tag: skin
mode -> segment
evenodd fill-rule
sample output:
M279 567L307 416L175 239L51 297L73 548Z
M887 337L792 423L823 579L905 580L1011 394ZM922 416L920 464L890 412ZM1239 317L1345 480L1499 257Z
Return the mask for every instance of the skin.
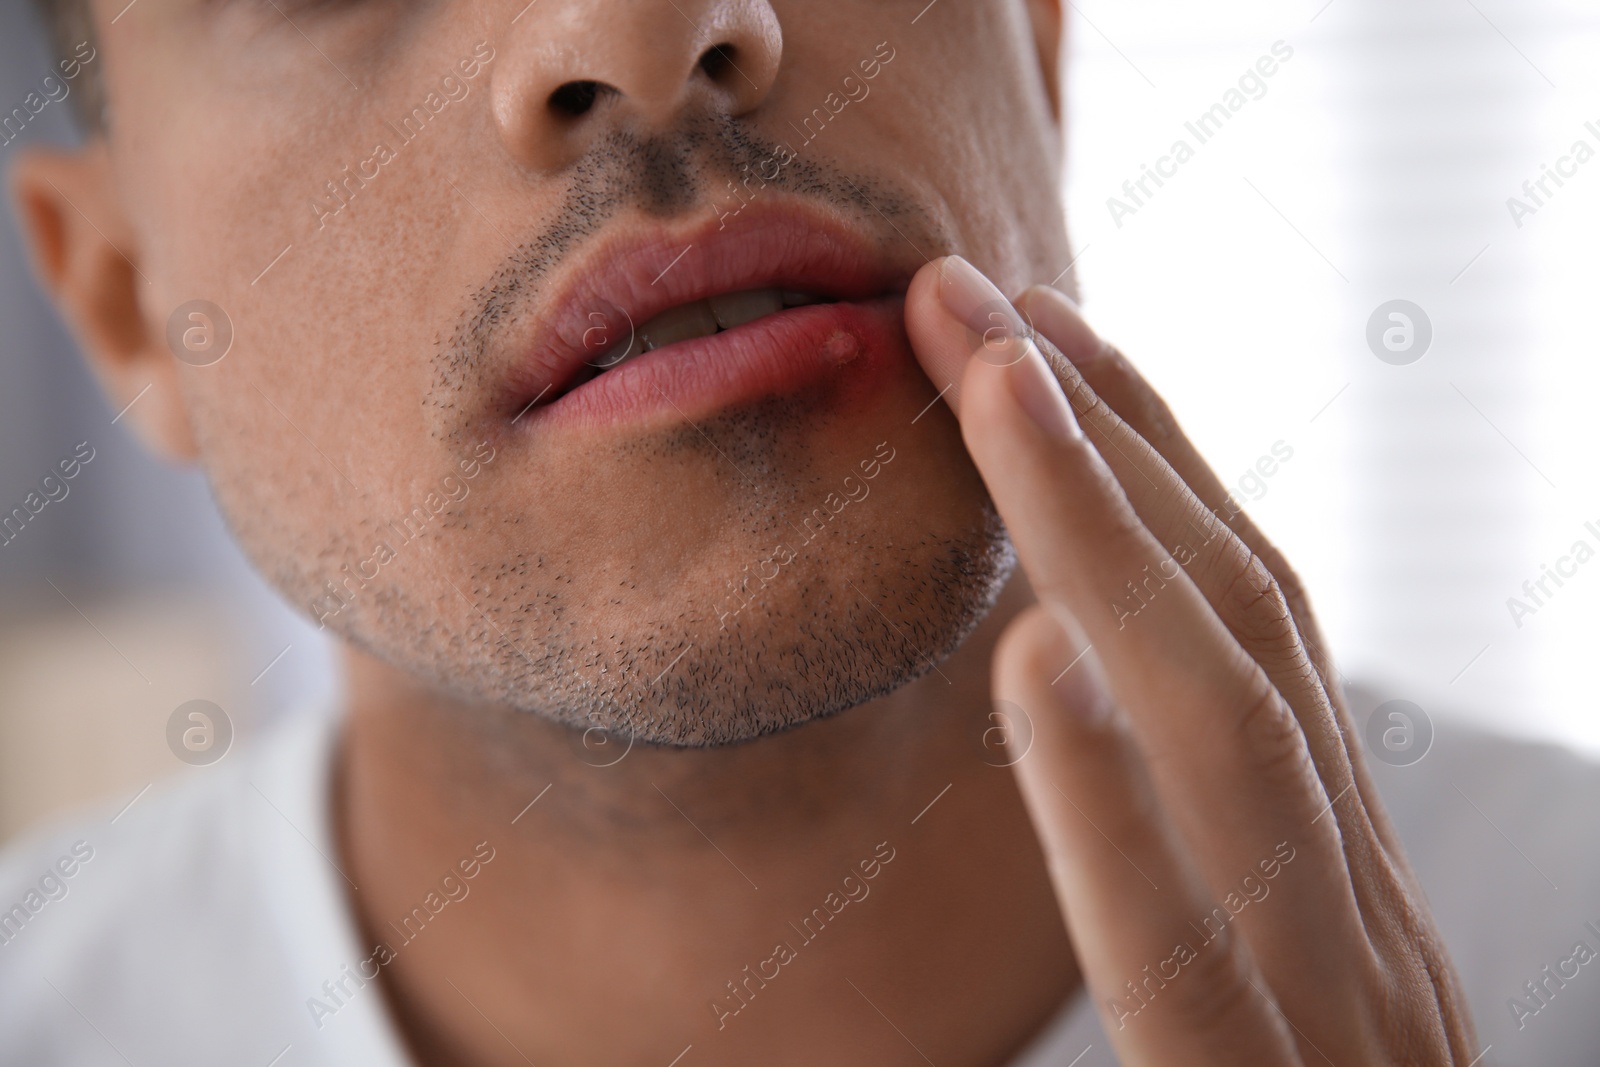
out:
M461 902L383 967L380 987L417 1058L430 1064L667 1062L689 1044L698 1063L1004 1064L1087 978L1126 1063L1386 1061L1467 1062L1470 1035L1442 952L1351 748L1312 621L1286 567L1239 514L1122 630L1105 607L1180 528L1226 495L1140 379L1047 290L1024 299L1053 361L1027 395L1083 415L1089 438L1049 439L1016 400L1016 336L979 337L950 310L958 251L1012 293L1070 262L1058 200L1058 5L677 0L673 5L360 0L325 5L145 0L95 6L111 125L79 152L32 152L13 171L13 189L39 268L119 407L158 451L203 465L235 533L267 578L336 633L348 650L350 714L337 765L335 821L357 921L377 941L481 841L495 850ZM518 433L505 403L503 334L536 320L562 262L599 237L664 218L714 217L725 182L883 40L896 57L770 194L823 205L911 275L905 320L917 360L876 396L846 405L824 390L720 413L703 424L541 437ZM865 501L726 632L707 593L770 550L772 522L848 472L888 437L897 458ZM1296 851L1259 904L1127 1026L1109 999L1282 840ZM310 201L480 41L494 52L470 86L329 220ZM338 612L314 609L322 584L487 441L494 452L459 498ZM830 893L871 886L735 1015L727 987ZM172 310L199 293L227 310L235 348L208 368L173 360L164 336ZM616 90L576 121L549 108L551 91L579 79ZM725 41L739 62L712 75L697 60Z

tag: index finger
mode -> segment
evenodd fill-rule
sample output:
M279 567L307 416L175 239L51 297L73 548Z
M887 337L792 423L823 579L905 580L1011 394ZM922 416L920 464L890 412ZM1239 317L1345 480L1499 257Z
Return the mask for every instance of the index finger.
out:
M1291 840L1307 858L1282 887L1283 905L1246 914L1240 922L1269 932L1258 942L1264 971L1271 977L1313 964L1344 959L1366 941L1335 819L1318 818L1329 802L1295 714L1252 657L1244 652L1200 591L1139 518L1116 477L1080 430L1065 395L1031 340L1016 335L992 339L960 372L958 414L965 442L1007 527L1030 580L1041 598L1063 606L1079 620L1150 758L1151 768L1211 885L1230 886L1278 841ZM946 305L928 306L933 271L915 281L907 303L925 318L913 330L919 358L950 356L968 334ZM1134 625L1115 609L1135 582L1145 601ZM947 335L940 352L926 344L941 332Z

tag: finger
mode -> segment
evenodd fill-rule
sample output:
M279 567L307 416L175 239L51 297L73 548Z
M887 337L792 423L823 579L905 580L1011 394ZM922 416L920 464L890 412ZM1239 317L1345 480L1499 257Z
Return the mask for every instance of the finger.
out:
M1181 567L1177 566L1136 514L1118 481L1093 445L1075 431L1071 408L1034 345L1014 337L998 339L969 362L959 384L958 416L969 451L1006 523L1031 582L1043 600L1063 602L1080 619L1109 673L1118 702L1128 713L1210 885L1233 886L1279 841L1289 841L1303 856L1277 890L1282 902L1246 913L1242 923L1266 931L1253 939L1269 978L1303 972L1309 965L1331 970L1366 943L1334 819L1324 817L1328 801L1293 713L1256 662L1244 652ZM941 305L921 298L937 292L934 271L926 267L908 294L908 324L924 337L944 330L961 337L966 329ZM1130 576L1144 575L1149 596L1132 627L1112 611ZM1351 996L1346 983L1330 996Z
M986 353L986 358L1010 358L993 354L990 347L1002 343L1005 337L1032 332L1024 318L985 277L961 257L951 256L932 261L916 273L908 290L905 315L908 334L920 365L953 412L960 416L961 379L974 352Z
M1228 511L1212 512L1153 447L1104 404L1070 362L1056 357L1052 365L1082 424L1120 482L1139 517L1191 578L1247 653L1260 662L1274 685L1287 697L1311 739L1313 755L1332 796L1351 782L1349 762L1323 686L1301 645L1287 605L1262 561L1227 526ZM1056 313L1033 324L1018 314L986 279L962 259L951 257L932 265L914 279L908 298L907 322L920 358L934 380L952 382L944 394L959 417L961 396L960 374L971 355L996 366L1014 357L1004 338L1028 331L1060 339L1077 355L1101 343L1077 317L1064 318L1055 307L1040 304L1040 313ZM1123 626L1138 617L1145 600L1162 586L1161 575L1136 572L1125 577L1123 590L1108 605ZM939 314L920 313L933 299L936 278L937 302L970 327L941 330ZM1042 343L1047 358L1057 355Z
M1332 671L1302 583L1280 551L1267 539L1183 433L1169 407L1116 347L1102 340L1087 323L1069 297L1048 286L1036 285L1023 292L1016 302L1018 309L1036 330L1052 341L1101 400L1135 433L1152 446L1209 511L1223 519L1239 539L1261 559L1279 585L1314 661L1326 675Z
M1158 454L1205 508L1226 524L1236 538L1265 565L1279 589L1326 696L1340 736L1337 743L1320 744L1311 728L1306 730L1329 797L1341 796L1346 781L1353 783L1350 794L1330 810L1339 820L1353 886L1369 937L1379 955L1396 958L1422 945L1430 975L1449 974L1450 960L1429 948L1427 938L1418 936L1418 916L1394 909L1393 902L1410 896L1418 913L1426 914L1422 893L1369 774L1340 681L1305 590L1285 558L1238 504L1181 429L1171 410L1123 353L1097 336L1070 299L1053 288L1035 286L1018 297L1019 311L1037 332L1054 343L1103 405ZM1456 993L1459 982L1436 982L1448 1016L1466 1018ZM1479 1047L1454 1035L1460 1051ZM1290 993L1284 1000L1293 1007L1296 998ZM1409 894L1396 883L1408 883ZM1273 679L1283 689L1280 674Z
M1244 655L1189 579L1172 561L1131 507L1121 485L1079 430L1072 412L1032 344L1003 335L966 362L946 398L953 401L968 448L1008 526L1034 588L1041 596L1062 600L1082 621L1115 678L1139 692L1138 699L1122 701L1138 719L1144 707L1206 748L1229 748L1204 734L1230 710L1243 706L1270 705L1271 687L1258 666ZM969 331L951 312L985 307L984 290L995 291L971 266L952 258L919 271L908 294L908 325L918 356L934 379L952 377ZM1114 609L1130 575L1151 574L1150 599L1135 627ZM1198 700L1217 714L1210 722L1169 711ZM1147 671L1150 647L1160 647L1165 669ZM974 389L982 395L975 410Z
M1301 626L1302 636L1315 626L1302 585L1282 554L1264 536L1183 433L1169 407L1116 347L1102 340L1087 323L1070 298L1049 286L1035 285L1020 295L1015 304L1035 329L1049 339L1095 393L1122 422L1149 444L1167 463L1206 508L1223 519L1246 546L1266 563L1299 620L1303 614L1307 624Z
M1349 979L1371 955L1338 827L1294 712L1232 636L1204 597L1140 521L1098 450L1071 427L1071 409L1032 342L1022 340L1029 353L1009 367L974 358L962 378L960 419L966 443L1040 599L1062 603L1079 619L1107 670L1116 702L1126 709L1146 752L1154 758L1153 772L1208 884L1237 902L1250 898L1246 880L1284 844L1298 857L1278 878L1271 902L1239 906L1237 923L1289 1017L1299 1021L1309 1043L1333 1052L1356 1036L1339 1031L1330 1020L1360 1018L1360 985ZM1156 578L1135 625L1123 625L1105 606L1121 593L1122 576L1143 573ZM1309 968L1328 978L1328 986L1304 981Z
M1101 667L1076 622L1035 606L1008 626L995 655L994 695L1023 709L1032 724L1030 748L1014 763L1020 789L1038 835L1090 997L1121 1062L1160 1064L1299 1064L1285 1023L1268 998L1245 941L1231 928L1165 814L1126 721L1113 704Z
M1072 607L1091 631L1114 631L1119 644L1133 649L1132 632L1142 630L1148 645L1173 628L1166 654L1199 641L1195 671L1214 674L1218 683L1239 686L1241 677L1251 679L1256 699L1263 701L1270 687L1238 663L1239 646L1218 627L1218 614L1207 604L1191 604L1195 580L1204 580L1213 570L1203 567L1185 573L1161 544L1157 531L1182 536L1185 496L1197 511L1201 506L1154 453L1095 400L1069 365L1065 371L1087 414L1106 429L1089 428L1100 439L1119 432L1128 448L1102 447L1105 461L1080 439L1051 441L1033 431L1002 379L1026 368L1017 355L1029 348L1004 332L977 341L977 355L966 346L979 336L967 323L987 324L1006 303L982 275L962 260L953 257L927 266L913 280L907 299L907 324L917 355L935 382L948 378L956 384L945 393L961 422L971 450L1010 528L1037 590L1049 571L1081 579ZM969 416L970 389L986 383L1001 408L980 420ZM1048 380L1023 384L1023 396L1060 407L1060 389ZM997 451L997 442L1009 435L1018 441L995 454L987 469L979 454ZM1167 697L1181 705L1186 693L1155 691L1150 702ZM1168 669L1142 682L1149 686L1180 672ZM1126 473L1121 479L1109 477L1119 464ZM1074 552L1073 538L1082 539L1083 552ZM1248 562L1248 552L1240 548L1240 563ZM1008 514L1005 500L1016 501Z
M1257 661L1298 714L1326 786L1335 794L1350 782L1347 754L1331 713L1327 693L1312 666L1288 602L1264 558L1233 529L1233 522L1248 521L1226 492L1216 492L1209 501L1155 445L1179 435L1170 414L1147 389L1139 404L1129 403L1141 425L1131 424L1095 387L1096 381L1115 387L1119 382L1106 376L1092 380L1079 365L1107 366L1111 353L1061 295L1037 287L1026 294L1033 327L1068 358L1052 366L1074 405L1075 412L1123 485L1135 510L1183 567L1245 651ZM1136 615L1140 604L1136 598L1125 599L1124 608ZM1217 479L1200 463L1212 483Z
M1223 618L1248 650L1267 666L1269 675L1295 706L1329 795L1337 795L1352 781L1362 804L1340 805L1338 813L1368 819L1392 857L1400 855L1398 841L1367 772L1348 707L1304 587L1284 557L1251 520L1183 432L1170 409L1124 355L1093 332L1069 297L1050 287L1034 286L1018 297L1018 308L1033 328L1054 343L1110 413L1079 415L1084 421L1105 427L1112 417L1154 450L1192 494L1197 507L1224 523L1242 548L1227 553L1221 568L1236 572L1243 552L1252 553L1271 576L1316 675L1316 686L1307 678L1301 692L1294 693L1295 679L1302 669L1299 655L1274 655L1273 602L1265 599L1249 604L1254 620ZM1331 712L1330 729L1308 721L1303 708L1319 703L1319 688ZM1360 831L1346 835L1353 847L1361 848L1368 836ZM1123 453L1142 451L1130 442L1123 441Z

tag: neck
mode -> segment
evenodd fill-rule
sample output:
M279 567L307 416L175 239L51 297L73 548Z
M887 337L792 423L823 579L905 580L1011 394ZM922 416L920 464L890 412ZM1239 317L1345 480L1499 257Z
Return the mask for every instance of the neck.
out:
M691 1044L695 1066L788 1060L783 1050L802 1048L813 1062L1002 1064L1034 1035L1075 989L1079 980L1039 852L989 717L989 662L998 633L1030 597L1014 580L998 607L956 654L928 676L885 698L822 721L750 743L715 749L663 749L580 733L505 709L455 704L376 660L350 653L351 718L340 758L336 817L364 934L392 950L381 981L413 1050L425 1064L667 1063Z

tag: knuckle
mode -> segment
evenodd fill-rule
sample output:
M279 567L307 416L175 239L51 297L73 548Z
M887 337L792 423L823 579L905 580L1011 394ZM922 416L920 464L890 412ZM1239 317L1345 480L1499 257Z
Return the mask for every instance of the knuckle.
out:
M1263 563L1275 581L1282 596L1294 617L1299 618L1309 612L1309 596L1302 580L1283 554L1275 546L1265 545L1258 553Z
M1318 779L1309 749L1297 718L1280 693L1269 685L1263 684L1261 693L1249 701L1236 720L1234 732L1262 778L1270 784L1304 785Z
M1231 930L1225 929L1216 940L1203 946L1184 970L1184 982L1179 996L1174 999L1174 1010L1202 1037L1233 1031L1240 1025L1241 1018L1257 1011L1255 1002L1261 995L1251 981L1253 967L1243 943Z
M1108 440L1124 425L1115 411L1064 357L1052 357L1047 354L1047 362L1051 363L1054 375L1061 387L1078 422L1085 433L1065 446L1088 455L1099 455L1097 448L1090 440L1095 435Z
M1227 609L1226 616L1237 640L1252 655L1296 656L1300 643L1298 626L1280 584L1259 556L1251 554L1236 576L1224 585L1224 603Z
M1108 426L1115 425L1116 414L1082 376L1075 372L1062 377L1063 388L1074 411L1081 422L1101 432L1106 432Z

